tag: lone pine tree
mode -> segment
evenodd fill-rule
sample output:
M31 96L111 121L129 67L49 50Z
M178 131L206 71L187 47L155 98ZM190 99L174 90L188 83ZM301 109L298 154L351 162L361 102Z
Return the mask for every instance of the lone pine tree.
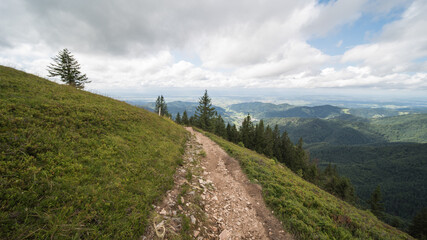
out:
M49 65L47 69L49 73L48 77L55 77L59 76L63 82L71 86L73 86L79 89L83 89L85 84L90 82L85 74L80 73L80 65L68 49L65 48L58 53L59 54L51 59L55 62Z
M206 89L205 92L203 96L199 99L199 104L194 115L195 121L196 126L201 128L201 129L210 131L213 126L213 121L212 121L215 115L215 108L211 105L211 100L207 93Z

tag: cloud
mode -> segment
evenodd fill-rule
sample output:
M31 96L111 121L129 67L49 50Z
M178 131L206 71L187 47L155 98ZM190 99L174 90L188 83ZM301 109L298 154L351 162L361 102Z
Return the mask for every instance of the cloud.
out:
M279 87L283 88L292 87L310 88L317 87L346 87L425 88L427 65L424 59L427 55L426 16L427 5L423 1L401 0L380 1L356 0L351 1L339 0L320 5L316 0L272 0L267 2L255 0L218 1L197 1L193 0L169 1L129 0L125 2L117 0L71 1L39 0L3 0L0 6L0 64L12 65L43 76L47 73L45 69L55 54L61 49L67 47L73 53L92 82L87 87L94 90L111 91L118 89L140 89L150 87ZM330 56L307 43L311 38L326 36L338 31L344 26L354 24L365 14L387 16L400 8L406 9L399 19L389 23L367 43L356 45L341 56ZM342 46L342 40L336 46Z
M427 56L427 33L425 30L427 26L427 16L425 13L427 10L427 6L424 1L414 1L403 14L401 19L390 23L385 26L379 36L372 43L356 46L346 52L342 57L342 63L354 63L363 66L369 66L373 69L375 69L374 74L383 75L390 73L399 73L410 72L427 71L424 67L425 65L415 62L418 59Z

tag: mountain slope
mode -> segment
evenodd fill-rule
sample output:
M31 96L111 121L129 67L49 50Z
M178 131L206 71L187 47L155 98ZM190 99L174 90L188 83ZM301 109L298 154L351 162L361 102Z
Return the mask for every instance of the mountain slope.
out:
M272 159L267 158L254 152L224 140L221 138L209 133L204 133L223 148L231 156L237 159L250 180L259 184L262 188L264 199L276 216L282 223L287 231L291 233L299 239L412 239L410 236L380 221L370 212L357 209L353 206L331 195L312 184L305 181L283 165Z
M147 224L147 217L152 208L151 204L163 194L173 183L172 177L176 167L180 163L187 134L183 128L167 120L147 111L116 100L82 91L63 85L59 85L38 77L0 65L0 199L1 203L0 220L0 238L5 239L38 238L43 239L50 238L65 239L69 238L108 239L140 238Z
M426 160L425 144L427 140L427 114L414 114L367 120L347 114L331 119L283 118L266 119L265 123L271 126L278 124L281 131L287 131L292 141L296 142L302 136L311 157L319 162L321 169L331 163L338 166L338 171L344 176L349 177L355 187L358 196L365 202L369 200L370 195L377 185L381 186L387 213L396 215L409 221L419 209L426 206L425 190L422 186L426 180L423 176L427 176L427 168L424 167Z
M363 144L379 142L385 142L382 135L378 133L370 131L369 124L363 121L351 121L335 119L301 118L273 118L264 120L265 124L268 125L273 126L277 124L282 132L287 131L292 141L296 143L301 136L305 143L309 144L322 142L326 142L330 144L340 144L344 145Z
M377 185L380 185L385 205L386 212L403 218L409 221L419 210L427 206L427 191L425 184L427 181L427 167L426 163L427 149L427 144L407 143L395 143L384 145L342 146L313 146L309 148L310 154L313 157L319 159L319 166L323 168L332 163L338 167L339 173L351 179L356 189L357 196L366 201L370 199L371 194Z
M427 114L412 114L406 115L392 117L380 118L371 120L371 129L383 135L388 141L393 142L410 142L427 143Z

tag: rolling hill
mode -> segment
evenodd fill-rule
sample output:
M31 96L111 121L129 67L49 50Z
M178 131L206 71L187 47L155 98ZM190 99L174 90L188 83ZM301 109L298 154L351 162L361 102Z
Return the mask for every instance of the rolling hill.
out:
M57 84L44 79L9 68L0 66L0 197L1 204L0 219L0 239L45 239L49 238L62 239L138 239L144 231L153 202L159 199L173 184L172 176L181 160L187 135L186 130L170 121L147 111L116 100L79 90L69 86Z

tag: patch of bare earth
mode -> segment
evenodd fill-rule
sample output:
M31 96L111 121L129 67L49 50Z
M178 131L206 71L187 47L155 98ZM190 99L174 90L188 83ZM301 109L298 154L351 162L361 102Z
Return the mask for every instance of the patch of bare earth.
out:
M242 171L237 161L232 158L215 143L207 137L191 128L186 129L193 135L187 144L183 166L178 169L175 177L175 187L167 193L162 203L155 207L156 213L152 218L149 228L142 239L181 239L185 238L202 240L203 239L294 239L291 235L285 232L281 224L272 214L263 201L260 187L250 182Z

